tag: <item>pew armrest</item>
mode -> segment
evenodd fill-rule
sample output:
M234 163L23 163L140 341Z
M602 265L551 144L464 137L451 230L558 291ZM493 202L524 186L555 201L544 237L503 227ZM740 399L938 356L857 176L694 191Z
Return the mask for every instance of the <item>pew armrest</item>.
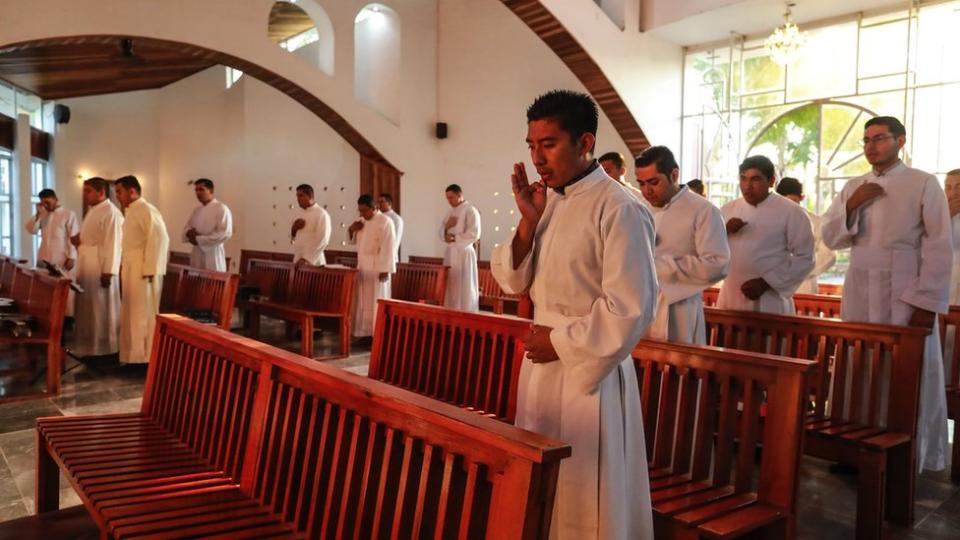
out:
M909 444L912 440L911 436L901 433L891 432L886 433L862 440L861 443L869 449L876 450L885 451L904 444Z
M762 503L758 503L725 515L720 518L701 524L698 531L705 537L718 539L737 538L772 524L785 518L784 513L779 509Z

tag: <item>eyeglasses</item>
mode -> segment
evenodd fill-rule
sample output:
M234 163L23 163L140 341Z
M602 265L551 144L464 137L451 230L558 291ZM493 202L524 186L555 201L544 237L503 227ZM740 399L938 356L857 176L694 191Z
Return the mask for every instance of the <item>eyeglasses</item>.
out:
M876 144L880 143L889 138L894 139L897 137L893 135L887 134L885 135L878 135L871 138L867 137L863 138L862 141L863 146L866 146L872 143Z

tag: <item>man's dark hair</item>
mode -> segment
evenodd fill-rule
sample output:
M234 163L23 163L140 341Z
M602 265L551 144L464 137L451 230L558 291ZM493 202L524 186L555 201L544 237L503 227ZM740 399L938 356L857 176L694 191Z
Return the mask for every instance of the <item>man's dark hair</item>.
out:
M618 152L608 152L598 157L598 162L611 161L618 169L623 168L625 160L624 156Z
M38 197L39 199L50 198L57 198L57 196L54 190L50 189L44 189L39 192Z
M452 192L458 194L462 194L462 188L457 184L450 184L450 185L446 187L445 192Z
M646 167L655 164L657 172L668 176L679 167L673 154L666 146L651 146L642 152L635 160L635 167Z
M553 90L538 97L527 110L527 121L551 119L558 123L561 129L570 134L572 139L576 141L585 133L590 133L596 136L598 125L598 112L596 104L588 95L568 90Z
M109 195L109 189L110 185L104 178L100 177L92 177L84 181L84 185L88 185L96 191L101 193L105 193Z
M702 194L704 193L704 183L699 179L694 179L687 182L686 185L689 189L697 193Z
M122 186L127 189L132 189L138 194L142 194L142 189L140 184L138 180L135 176L131 175L127 175L117 179L114 183Z
M378 196L386 200L386 201L392 205L394 201L393 200L392 195L389 193L382 193Z
M374 208L374 201L373 197L369 194L364 194L359 197L357 201L358 205L364 205L371 208Z
M214 191L214 184L212 180L205 178L201 178L194 181L194 185L198 185L203 186L210 191Z
M783 196L793 195L798 197L802 197L804 193L803 184L798 179L791 177L782 177L776 187L777 193Z
M946 175L947 176L953 176L960 175L960 168L949 171Z
M906 135L906 130L901 121L894 117L888 116L879 116L872 118L865 123L864 129L868 128L875 125L879 125L886 126L891 134L895 137L904 136Z
M296 192L302 192L308 196L312 198L314 197L314 190L312 186L308 184L301 184L296 187Z
M742 174L751 169L756 169L768 180L774 178L776 173L774 165L770 159L765 156L759 155L748 157L739 165L739 173Z

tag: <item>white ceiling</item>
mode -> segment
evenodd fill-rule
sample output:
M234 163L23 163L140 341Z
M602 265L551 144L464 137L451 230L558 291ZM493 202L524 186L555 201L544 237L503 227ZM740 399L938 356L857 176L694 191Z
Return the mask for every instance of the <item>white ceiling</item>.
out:
M684 46L691 46L725 40L730 36L731 32L749 36L769 33L782 23L786 3L776 0L744 0L692 16L647 31L650 35ZM868 12L901 7L906 10L911 2L902 0L793 0L797 3L793 10L793 20L803 29L804 23L839 17L864 11Z

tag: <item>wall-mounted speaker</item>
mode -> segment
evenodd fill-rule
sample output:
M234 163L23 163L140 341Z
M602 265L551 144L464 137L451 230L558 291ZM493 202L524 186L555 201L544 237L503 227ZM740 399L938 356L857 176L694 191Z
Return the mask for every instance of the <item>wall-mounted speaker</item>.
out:
M59 104L55 104L53 112L53 117L56 123L61 124L65 124L69 123L71 116L71 112L69 107L65 105Z
M448 134L448 124L444 122L437 122L436 125L436 137L439 139L443 139L447 138Z

